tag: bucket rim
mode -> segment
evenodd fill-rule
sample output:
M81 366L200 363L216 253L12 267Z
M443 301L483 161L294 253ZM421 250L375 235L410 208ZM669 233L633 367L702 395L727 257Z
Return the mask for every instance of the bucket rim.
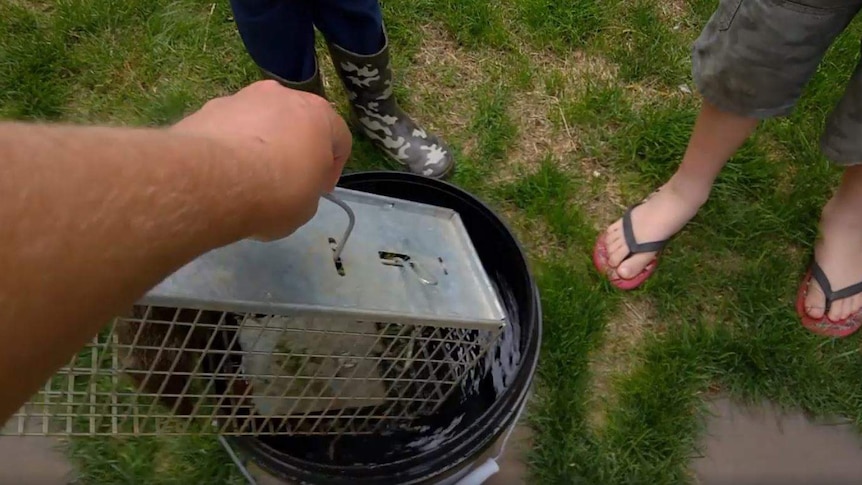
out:
M518 264L523 266L522 274L532 295L531 330L526 337L526 344L521 353L524 357L519 366L515 379L509 389L517 392L506 392L463 429L447 440L446 444L436 449L421 452L407 458L372 466L345 466L316 463L278 450L255 436L236 436L226 437L269 471L286 478L307 477L323 474L327 476L322 483L393 483L410 484L427 482L451 476L486 452L510 426L517 426L514 421L523 407L527 406L540 355L543 332L543 314L540 295L527 253L507 222L479 198L451 182L404 172L385 170L374 170L344 173L337 184L357 182L404 182L438 189L472 206L508 237L518 255ZM401 477L407 481L395 481ZM363 471L370 475L365 477Z

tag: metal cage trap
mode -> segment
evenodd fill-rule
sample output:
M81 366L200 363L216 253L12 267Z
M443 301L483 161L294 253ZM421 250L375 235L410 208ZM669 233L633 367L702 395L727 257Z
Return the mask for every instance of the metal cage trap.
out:
M119 316L29 401L2 430L2 434L75 436L215 433L229 435L294 434L328 435L377 433L410 425L413 419L432 413L478 369L486 351L495 344L506 321L500 298L485 272L458 214L448 209L339 188L310 222L287 238L274 242L241 241L201 256L156 286L126 315ZM342 235L337 233L346 221L349 227Z

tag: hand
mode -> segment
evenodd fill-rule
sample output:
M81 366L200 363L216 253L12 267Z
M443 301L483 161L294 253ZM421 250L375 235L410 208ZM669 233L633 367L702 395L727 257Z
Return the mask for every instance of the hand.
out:
M308 93L292 90L268 80L255 83L232 95L208 101L201 109L174 125L171 130L212 138L231 150L249 167L248 175L259 179L260 190L257 195L262 203L255 209L253 235L265 239L283 237L304 224L315 215L321 195L333 191L351 151L352 138L345 122L323 98Z

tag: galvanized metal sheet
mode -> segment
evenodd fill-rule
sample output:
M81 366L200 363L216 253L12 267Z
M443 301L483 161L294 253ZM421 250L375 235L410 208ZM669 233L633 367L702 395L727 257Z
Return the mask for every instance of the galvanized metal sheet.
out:
M341 316L364 320L485 329L498 328L504 324L505 315L498 297L480 261L458 214L448 209L339 188L333 193L355 212L355 227L341 254L341 271L336 266L333 255L348 223L347 214L335 204L322 199L316 217L289 237L275 242L241 241L205 254L174 273L146 295L142 304L271 314Z

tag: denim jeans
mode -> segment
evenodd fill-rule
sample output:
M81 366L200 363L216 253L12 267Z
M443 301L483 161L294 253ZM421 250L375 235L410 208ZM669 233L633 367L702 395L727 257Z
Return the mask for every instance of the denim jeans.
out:
M315 26L328 41L356 54L369 55L377 53L383 46L382 15L378 0L230 0L240 35L250 55L258 66L288 81L299 82L309 79L314 73L315 64L314 49L314 32Z

